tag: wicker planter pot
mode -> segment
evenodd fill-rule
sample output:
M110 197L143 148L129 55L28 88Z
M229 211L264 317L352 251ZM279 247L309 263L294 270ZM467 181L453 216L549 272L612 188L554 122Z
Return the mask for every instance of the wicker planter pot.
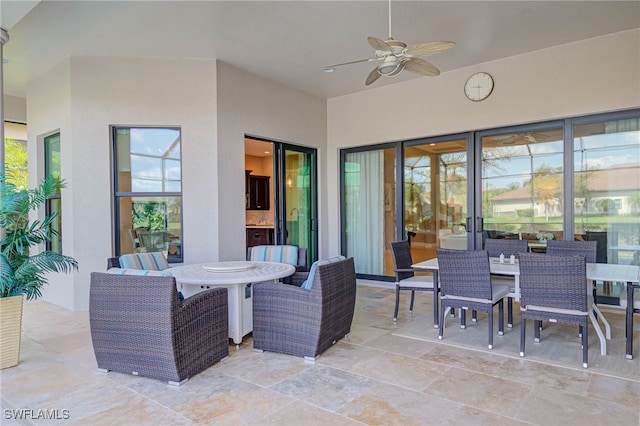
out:
M0 369L11 367L18 365L21 339L21 324L22 320L23 296L13 296L15 297L0 298Z

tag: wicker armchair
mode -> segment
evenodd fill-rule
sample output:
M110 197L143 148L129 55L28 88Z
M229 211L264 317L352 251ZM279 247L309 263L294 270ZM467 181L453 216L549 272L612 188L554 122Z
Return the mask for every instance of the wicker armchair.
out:
M98 368L103 371L110 370L164 380L173 385L179 385L191 377L228 356L228 315L227 288L216 288L199 293L183 301L179 300L174 277L121 275L93 272L91 276L90 303L89 311L92 340Z
M349 333L355 308L356 285L355 269L353 258L311 267L313 276L310 289L279 283L260 283L254 286L253 305L253 343L255 351L269 351L304 357L308 359L314 359L337 341Z
M503 298L509 294L511 288L507 285L492 284L491 279L488 253L484 251L472 251L438 248L437 253L439 268L439 274L441 298L442 303L439 326L439 339L443 339L446 311L457 308L461 309L461 328L466 328L466 320L465 311L469 309L488 313L488 348L493 349L493 307L498 304L499 312L499 320L498 335L504 335L504 315Z
M484 244L484 248L488 253L489 257L499 257L502 253L508 259L512 254L517 258L519 258L519 254L528 252L528 240L510 239L487 239ZM515 281L513 277L509 277L500 275L492 274L492 283L513 286L515 285ZM513 295L508 296L507 323L508 327L512 327L513 321Z
M542 321L558 322L579 325L582 338L583 368L588 368L588 322L592 301L585 290L586 276L586 262L584 256L559 256L535 254L523 254L520 258L521 325L520 357L525 355L526 319L534 320L535 341L540 342L540 326Z
M393 321L397 321L399 307L400 291L403 290L411 291L409 313L412 314L414 303L415 291L426 291L434 293L433 294L434 325L438 325L438 311L439 307L438 298L438 286L434 286L433 275L415 275L415 271L411 266L413 263L410 246L408 240L391 242L390 246L394 262L394 269L396 280L395 305Z

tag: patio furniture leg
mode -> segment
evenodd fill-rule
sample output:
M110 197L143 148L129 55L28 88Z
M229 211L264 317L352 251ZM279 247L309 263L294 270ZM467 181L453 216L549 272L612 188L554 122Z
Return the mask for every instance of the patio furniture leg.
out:
M410 306L409 313L412 314L414 303L415 296L415 292L413 289L411 292Z
M466 311L465 309L461 309L460 312L460 328L462 329L466 329Z
M488 314L488 318L489 340L488 347L489 349L493 349L493 320L492 309Z
M503 300L500 300L498 304L499 316L498 321L499 319L499 326L498 335L502 336L503 334L504 336L504 305ZM492 317L492 313L491 311L491 315Z
M586 368L588 367L588 327L584 325L583 330L582 342L583 350L583 367Z
M434 308L434 328L438 328L439 326L439 292L437 286L437 281L434 276L433 304Z
M396 283L396 292L395 307L393 320L394 322L397 321L398 312L399 308L399 304L400 288L398 283Z
M605 356L607 351L606 346L606 340L604 335L592 310L589 310L589 317L594 327L594 329L600 341L601 355ZM586 332L586 327L580 327L583 334ZM605 317L600 316L601 319Z
M521 319L521 323L520 344L520 356L524 358L525 348L526 326L526 319Z
M513 327L513 299L512 297L508 297L508 306L507 313L508 311L507 325L508 329Z
M542 321L538 320L534 320L534 340L536 343L540 342L540 332L542 327L541 325Z

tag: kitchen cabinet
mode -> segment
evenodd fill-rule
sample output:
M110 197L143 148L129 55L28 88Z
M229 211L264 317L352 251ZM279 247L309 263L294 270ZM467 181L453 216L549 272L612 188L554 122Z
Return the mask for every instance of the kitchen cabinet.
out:
M273 245L273 228L246 228L246 244L247 248L259 245Z
M270 210L270 176L251 175L248 171L246 174L246 210Z

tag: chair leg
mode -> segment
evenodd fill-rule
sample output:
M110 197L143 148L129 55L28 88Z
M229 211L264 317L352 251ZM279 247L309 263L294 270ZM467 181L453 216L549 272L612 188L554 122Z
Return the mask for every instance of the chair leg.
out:
M411 292L410 306L409 313L412 314L414 304L415 292L413 289Z
M540 342L540 337L541 325L542 321L538 320L534 320L534 340L536 343Z
M439 326L439 293L437 288L434 288L433 293L433 300L434 320L434 328L438 328Z
M398 284L396 282L396 292L395 307L393 319L394 322L397 321L399 306L400 288Z
M476 310L472 310L472 322L477 322L477 312Z
M466 311L465 309L461 309L460 312L460 328L462 329L466 329Z
M508 297L508 308L507 310L508 314L507 324L508 328L512 328L513 326L513 299L512 297Z
M504 336L504 304L502 299L498 303L499 316L498 321L499 319L499 326L498 335L502 336L503 334Z
M525 348L526 328L526 319L522 318L521 319L521 323L520 342L520 357L524 357L525 352Z
M493 309L491 306L491 310L488 313L488 324L489 334L488 347L489 349L493 349Z
M438 339L442 341L444 331L445 321L446 310L444 306L441 306L441 310L439 324Z
M588 368L588 326L583 326L582 340L583 352L583 366L584 368Z

